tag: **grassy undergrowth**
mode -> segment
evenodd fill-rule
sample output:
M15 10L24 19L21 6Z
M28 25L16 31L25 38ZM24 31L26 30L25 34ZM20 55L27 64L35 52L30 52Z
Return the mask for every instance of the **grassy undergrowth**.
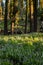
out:
M39 33L31 33L33 34L28 34L24 35L26 34L22 35L14 35L10 36L12 35L8 36L3 36L5 35L1 36L0 37L0 65L43 65L43 34Z

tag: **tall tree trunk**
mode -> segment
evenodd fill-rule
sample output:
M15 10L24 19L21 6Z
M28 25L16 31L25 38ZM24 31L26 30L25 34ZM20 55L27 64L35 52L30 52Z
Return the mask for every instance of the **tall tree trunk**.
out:
M34 32L37 32L37 0L33 0L33 7L34 11L33 9L34 12L33 12L34 24Z
M4 24L4 34L6 35L8 32L7 25L7 21L8 9L8 0L6 0L5 5L5 13Z
M30 32L32 32L32 25L31 14L31 0L29 0L29 11L30 15L29 13L30 23Z
M16 19L16 15L18 11L18 2L17 4L18 0L13 0L13 18L11 24L11 31L13 35L14 33L14 27Z
M21 14L22 19L23 17L23 0L21 0L20 3L20 9L21 13L20 11Z
M28 6L28 0L26 0L26 15L25 26L25 33L27 33L27 18Z

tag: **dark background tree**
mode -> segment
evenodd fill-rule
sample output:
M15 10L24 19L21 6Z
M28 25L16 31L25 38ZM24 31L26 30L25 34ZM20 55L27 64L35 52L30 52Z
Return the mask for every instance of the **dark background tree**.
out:
M28 5L28 0L26 0L26 15L25 26L25 33L27 33L27 17Z
M8 9L8 0L6 0L5 5L5 12L4 23L4 34L6 35L8 32L7 25L7 21Z
M34 10L33 14L34 26L34 32L37 32L37 0L33 0L33 12Z

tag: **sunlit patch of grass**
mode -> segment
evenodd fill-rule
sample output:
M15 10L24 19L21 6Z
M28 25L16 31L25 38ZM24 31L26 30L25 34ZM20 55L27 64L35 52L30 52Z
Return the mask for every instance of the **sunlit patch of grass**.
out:
M12 36L14 35L10 36L12 35L6 36L2 35L4 36L0 36L0 40L3 40L7 42L7 41L11 40L17 43L19 43L23 42L24 43L35 42L39 41L43 42L43 34L39 33L34 34L36 33L31 33L33 34L28 34L24 35L26 34L22 35L16 35Z

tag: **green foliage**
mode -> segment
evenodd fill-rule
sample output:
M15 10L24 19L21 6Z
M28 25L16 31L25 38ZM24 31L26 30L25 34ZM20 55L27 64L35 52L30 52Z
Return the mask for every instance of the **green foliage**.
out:
M38 7L37 12L38 17L41 17L43 14L43 8L39 8Z
M0 37L0 65L43 65L43 34L31 34L29 35L25 35L27 36L23 35L17 36L19 35L15 36L11 36L13 37L9 36L4 36ZM40 41L39 42L39 40L40 40Z
M13 65L11 63L7 61L2 61L4 62L0 62L0 65Z

